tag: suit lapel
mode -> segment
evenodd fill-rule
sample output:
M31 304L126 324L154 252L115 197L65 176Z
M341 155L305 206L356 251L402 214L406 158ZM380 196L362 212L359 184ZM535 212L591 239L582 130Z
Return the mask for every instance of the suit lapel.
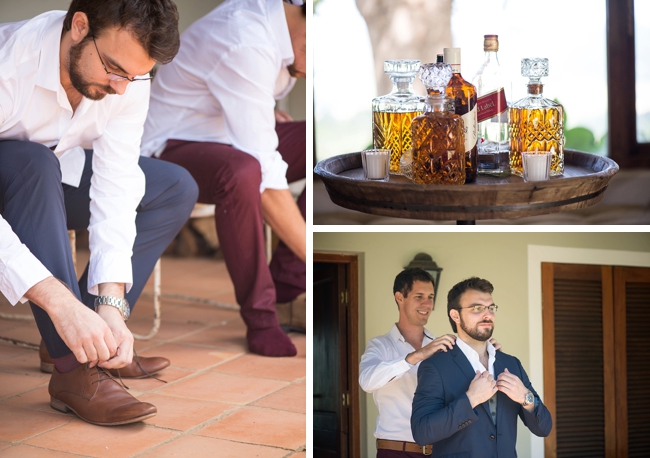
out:
M453 357L455 362L463 373L466 375L468 382L471 382L475 376L475 372L472 367L469 361L463 352L455 344L451 351Z
M508 399L508 396L501 392L497 392L497 429L500 423L500 418L505 408L505 400ZM497 351L495 356L494 369L495 378L497 378L501 373L505 371L505 367L503 363L499 357L499 351Z

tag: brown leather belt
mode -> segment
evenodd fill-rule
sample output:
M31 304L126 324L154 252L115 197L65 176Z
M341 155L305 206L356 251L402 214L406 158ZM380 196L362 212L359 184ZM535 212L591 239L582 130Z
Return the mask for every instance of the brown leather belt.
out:
M432 445L420 446L415 443L411 442L377 439L376 442L376 448L379 449L408 452L413 453L420 453L424 455L432 455Z

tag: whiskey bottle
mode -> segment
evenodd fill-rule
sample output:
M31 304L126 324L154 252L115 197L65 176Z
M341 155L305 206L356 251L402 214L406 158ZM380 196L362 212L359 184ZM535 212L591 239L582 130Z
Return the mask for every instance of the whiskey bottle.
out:
M413 119L411 128L413 141L412 156L412 179L415 183L426 184L456 184L461 185L465 183L465 131L462 117L454 112L454 100L446 96L446 87L452 76L452 70L450 64L440 63L430 63L421 66L419 75L427 90L426 106L423 114Z
M478 135L478 173L488 175L500 177L510 175L509 153L508 109L504 87L504 83L497 54L499 46L497 35L484 35L484 47L485 57L483 63L472 80L477 89L478 94L477 107Z
M445 63L451 64L453 73L446 89L446 94L450 97L454 99L455 109L455 113L461 116L464 122L465 130L465 158L466 182L470 183L475 181L477 177L477 112L476 108L477 100L477 92L475 87L464 79L461 74L460 55L460 48L444 48L443 51Z
M393 90L389 94L373 99L372 103L373 119L373 144L375 149L391 149L390 166L390 174L401 175L400 160L403 152L411 148L412 144L411 131L411 123L413 118L421 114L424 110L424 103L421 96L414 93L412 85L420 65L420 60L386 60L384 64L384 70L390 77L393 83Z
M510 164L511 172L519 176L523 176L522 158L521 153L525 151L551 151L551 176L558 176L564 174L564 146L563 121L564 111L563 106L542 96L543 86L539 78L548 76L548 58L523 58L521 65L521 75L529 78L528 87L528 96L514 103L509 109L510 149Z

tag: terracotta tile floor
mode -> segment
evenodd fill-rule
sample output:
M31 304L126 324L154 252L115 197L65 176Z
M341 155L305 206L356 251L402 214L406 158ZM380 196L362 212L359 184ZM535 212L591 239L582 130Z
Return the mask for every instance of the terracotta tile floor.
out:
M129 426L103 427L87 424L72 414L63 414L50 408L47 390L49 375L39 372L39 359L36 351L0 342L0 457L64 457L68 456L117 457L137 456L154 457L233 457L304 458L306 437L305 335L289 334L299 350L295 358L267 358L248 353L245 338L245 327L237 311L232 309L235 301L232 285L223 262L203 259L163 258L162 281L163 293L198 297L220 303L229 309L193 302L180 298L162 298L162 327L150 341L135 341L138 354L167 356L171 361L171 366L159 374L166 384L153 379L126 380L132 395L157 406L159 414L144 422ZM33 322L0 320L0 335L37 344L40 337ZM136 333L147 334L152 325L153 303L151 295L146 295L138 302L128 326ZM0 295L0 312L29 314L28 305L12 307ZM79 265L85 265L87 253L78 253ZM151 280L144 292L152 292Z

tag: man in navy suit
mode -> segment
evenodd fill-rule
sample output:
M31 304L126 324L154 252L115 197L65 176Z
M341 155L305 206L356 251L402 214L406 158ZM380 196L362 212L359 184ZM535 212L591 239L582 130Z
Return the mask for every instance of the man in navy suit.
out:
M497 308L492 299L493 286L489 281L473 277L456 284L448 294L448 315L453 331L457 334L456 345L446 352L439 352L421 363L418 372L418 383L413 402L411 425L414 440L419 444L433 444L432 457L476 458L487 457L516 457L517 415L534 435L545 437L550 433L552 426L551 416L532 386L519 360L500 351L496 352L489 340L493 332Z

